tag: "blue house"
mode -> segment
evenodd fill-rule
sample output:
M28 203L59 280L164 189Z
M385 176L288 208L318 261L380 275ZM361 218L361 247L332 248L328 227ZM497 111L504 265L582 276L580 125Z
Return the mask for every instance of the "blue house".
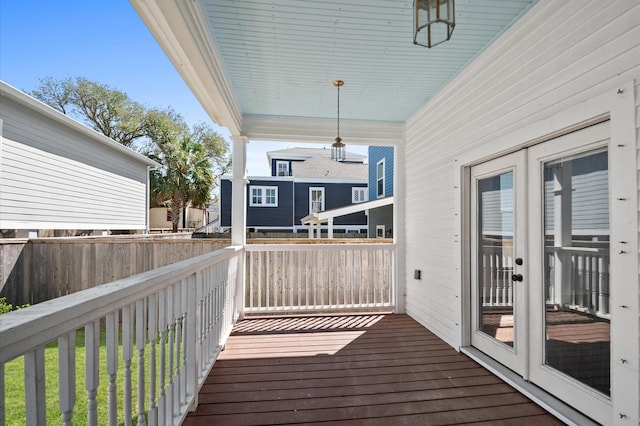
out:
M301 223L301 219L312 213L343 207L368 200L368 169L364 161L366 156L353 153L347 153L347 161L337 162L330 160L330 150L310 148L293 148L269 152L267 156L271 166L271 176L249 177L249 183L247 187L247 227L254 232L305 232L309 229ZM367 215L362 211L337 218L333 225L335 233L359 232L367 232ZM232 188L230 176L222 176L220 188L220 227L225 230L231 229L231 196Z
M394 164L394 151L393 147L376 146L369 146L368 150L369 162L368 172L369 190L369 200L376 200L393 196L394 180L393 166ZM389 204L380 207L369 209L369 219L368 234L369 238L393 237L393 204Z

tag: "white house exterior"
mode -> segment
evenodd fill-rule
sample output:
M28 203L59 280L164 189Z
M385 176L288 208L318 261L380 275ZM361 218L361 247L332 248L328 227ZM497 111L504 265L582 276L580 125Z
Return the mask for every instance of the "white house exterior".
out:
M17 230L17 236L35 235L36 230L133 230L142 231L148 228L147 204L148 170L158 164L76 121L3 82L0 83L0 230Z
M399 125L393 120L402 108L388 108L389 123L365 124L344 119L344 133L368 145L395 146L394 237L397 247L397 312L406 312L453 347L471 355L559 417L575 424L586 424L591 420L603 424L637 425L640 420L640 300L638 208L640 128L640 4L637 0L585 1L538 0L434 95ZM246 200L246 144L250 139L315 141L332 136L333 127L310 113L296 121L276 114L270 119L253 111L244 114L224 78L234 78L222 72L224 59L203 32L215 39L215 14L206 15L202 9L134 0L136 8L212 117L230 129L234 142L234 206L241 207ZM587 209L572 209L574 172L579 160L605 154L608 186L608 227L600 223L591 240L572 232L572 216L593 214ZM484 187L494 179L505 195L497 205L512 227L511 235L497 230L490 246L482 222ZM574 333L561 342L555 338L555 312L573 315L562 324L577 324L585 318L600 329L590 339ZM491 312L500 315L495 324L505 335L488 333L485 320ZM478 2L479 6L499 11L516 2ZM589 280L584 301L575 302L579 280ZM489 300L497 290L484 282L490 278L499 283L502 300ZM244 208L238 208L233 220L244 230ZM214 0L201 0L204 10L213 10L220 5ZM588 365L583 376L568 367L584 362ZM233 244L245 244L242 233L232 235ZM397 59L398 73L410 67ZM602 203L592 204L601 220ZM278 31L279 26L265 25L266 31ZM489 250L498 250L498 255L488 256ZM299 52L312 51L305 45ZM547 196L545 185L553 187Z

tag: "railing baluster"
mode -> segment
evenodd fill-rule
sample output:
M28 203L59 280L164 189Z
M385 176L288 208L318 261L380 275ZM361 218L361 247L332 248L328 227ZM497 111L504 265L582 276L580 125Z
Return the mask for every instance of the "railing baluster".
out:
M175 300L174 305L174 315L176 326L175 337L175 345L174 388L173 397L174 417L178 415L181 407L181 401L180 397L182 392L181 388L182 360L182 314L183 314L181 301L182 291L182 282L178 282L174 287L174 296Z
M46 424L46 405L45 382L44 351L44 346L40 346L24 354L25 386L26 426L36 426Z
M146 330L145 299L136 300L135 317L135 330L136 346L138 353L138 372L137 385L137 405L138 417L137 422L138 426L142 426L146 423L145 412L145 356L146 334Z
M99 359L100 349L100 321L95 321L85 326L85 364L86 368L85 385L87 393L87 424L90 426L96 426L98 423L98 416L97 409L98 405L97 398L97 394L99 383L99 368L100 364Z
M187 280L185 291L185 304L186 320L184 336L185 347L184 350L184 356L185 360L184 369L185 382L184 403L185 408L189 409L187 406L191 400L194 408L197 404L197 387L198 376L197 372L198 368L197 361L197 344L199 332L199 327L197 327L197 319L195 313L198 305L197 292L198 284L201 280L201 272L196 272L190 276Z
M598 280L600 284L599 287L599 306L598 313L605 315L609 314L608 282L608 273L606 269L608 262L605 261L605 257L602 256L598 258L599 265L598 266L599 275Z
M186 382L188 372L186 366L187 368L187 329L186 329L188 313L188 285L191 281L190 277L181 281L181 303L180 305L182 314L181 319L181 347L182 351L181 362L180 387L180 403L179 407L182 408L186 404L187 398L187 393Z
M128 426L131 425L132 419L132 393L131 366L133 350L133 310L130 304L122 309L122 353L124 365L124 392L123 396L124 414L124 424Z
M168 377L167 394L167 401L166 406L167 410L166 415L169 424L173 424L174 415L175 387L174 381L175 375L175 355L176 315L174 307L175 305L175 284L167 288L167 320L169 327L168 338L169 344L168 369L167 373Z
M149 405L148 420L149 424L154 425L158 423L157 414L157 407L156 403L157 391L156 387L157 383L156 354L156 345L158 337L158 294L154 293L149 296L148 301L148 342L150 346L149 361Z
M72 420L74 407L76 402L75 373L75 367L76 332L74 331L58 338L58 356L59 386L59 408L61 413L62 423L65 426L70 426L73 424Z
M266 297L264 306L266 310L269 310L271 303L270 297L271 293L271 285L275 285L274 280L270 275L271 257L271 252L265 252L265 264L264 269L265 267L265 287Z
M117 311L107 315L106 320L106 338L107 360L107 373L109 378L108 391L108 398L109 426L115 426L118 424L117 397L117 382L116 384L118 365L118 338L119 316Z
M165 337L168 333L167 326L167 289L163 289L159 291L158 298L158 325L160 340L159 344L160 348L159 361L159 388L160 390L158 398L158 425L167 425L167 410L166 387L165 381L167 376L167 366L166 362L167 342Z
M598 308L599 290L600 284L598 278L598 267L597 258L594 256L590 256L590 262L591 284L591 307L592 312L596 312L600 309Z

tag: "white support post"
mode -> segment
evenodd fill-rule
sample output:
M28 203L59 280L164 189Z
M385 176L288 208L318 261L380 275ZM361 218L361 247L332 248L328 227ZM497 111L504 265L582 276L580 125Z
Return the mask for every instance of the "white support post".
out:
M570 160L554 166L554 245L557 250L555 256L555 285L556 293L560 300L558 302L563 306L568 303L572 303L571 296L571 254L563 251L563 248L567 248L572 246L572 225L571 221L572 201L572 185L571 181L572 171L572 164Z
M328 218L328 237L329 239L333 239L333 217L329 217L331 218Z
M231 236L231 241L232 245L240 245L244 247L246 244L246 235L247 185L248 181L246 175L246 146L248 142L248 138L241 136L233 136L233 167L232 190L232 218L231 223L232 227ZM238 319L242 319L244 315L244 308L245 304L244 300L246 275L244 256L240 256L237 271L236 306Z
M231 244L244 246L246 243L246 189L247 182L246 175L246 146L248 139L243 136L232 136L233 146L233 168L232 189L232 214L231 223L232 227L231 236Z

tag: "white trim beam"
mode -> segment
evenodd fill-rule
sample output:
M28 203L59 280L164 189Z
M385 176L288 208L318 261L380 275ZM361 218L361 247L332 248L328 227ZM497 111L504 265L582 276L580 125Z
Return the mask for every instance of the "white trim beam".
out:
M323 143L332 143L336 133L336 119L278 116L266 116L244 115L242 119L242 133L252 140L292 142ZM396 146L402 143L404 139L404 122L391 122L356 120L344 120L340 121L340 133L346 144L386 146Z

